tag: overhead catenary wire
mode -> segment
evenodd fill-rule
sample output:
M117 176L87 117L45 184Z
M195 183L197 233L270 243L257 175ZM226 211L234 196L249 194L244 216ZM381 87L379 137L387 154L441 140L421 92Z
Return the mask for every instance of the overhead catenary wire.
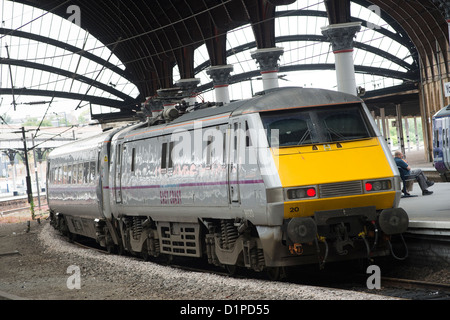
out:
M54 95L49 103L47 108L45 112L37 129L36 130L33 138L36 138L37 135L44 120L50 107L51 107L51 105L54 99Z

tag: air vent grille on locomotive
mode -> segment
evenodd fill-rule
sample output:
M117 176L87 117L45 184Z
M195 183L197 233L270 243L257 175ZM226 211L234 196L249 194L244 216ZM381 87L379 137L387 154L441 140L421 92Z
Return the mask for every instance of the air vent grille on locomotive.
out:
M352 181L348 182L345 182L328 184L324 184L319 186L319 192L320 198L325 198L338 197L343 196L358 195L363 193L362 185L362 181Z

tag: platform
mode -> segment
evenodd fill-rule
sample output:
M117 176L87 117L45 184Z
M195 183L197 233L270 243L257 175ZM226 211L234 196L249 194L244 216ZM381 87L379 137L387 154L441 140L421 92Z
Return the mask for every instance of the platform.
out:
M418 233L420 228L424 232L430 232L425 230L435 229L435 232L443 233L450 235L450 183L436 183L428 190L433 191L432 195L423 196L419 184L415 183L413 189L410 193L412 195L416 195L416 197L406 198L402 198L399 206L406 210L410 220L409 224L410 232Z

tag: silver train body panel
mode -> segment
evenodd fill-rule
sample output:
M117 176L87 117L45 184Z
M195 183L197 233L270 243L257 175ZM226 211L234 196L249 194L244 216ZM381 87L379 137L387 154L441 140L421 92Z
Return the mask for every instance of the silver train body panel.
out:
M113 216L117 218L123 215L135 215L150 216L156 221L196 222L201 218L246 218L257 224L268 224L270 219L267 215L266 204L266 184L280 186L276 173L272 171L267 175L261 175L259 159L262 153L267 160L267 142L265 149L244 145L248 140L257 141L258 137L254 135L255 130L244 130L243 127L262 127L259 118L254 115L239 116L231 120L229 112L215 117L204 118L200 121L192 121L155 127L131 128L120 133L112 141L110 181L115 181L109 191Z

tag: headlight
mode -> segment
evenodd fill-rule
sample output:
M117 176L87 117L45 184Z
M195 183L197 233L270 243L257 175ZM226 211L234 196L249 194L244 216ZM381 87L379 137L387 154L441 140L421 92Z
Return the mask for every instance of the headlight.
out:
M392 190L392 181L389 179L383 179L385 180L380 180L366 181L364 185L365 185L365 191L368 192L374 192L383 191Z

